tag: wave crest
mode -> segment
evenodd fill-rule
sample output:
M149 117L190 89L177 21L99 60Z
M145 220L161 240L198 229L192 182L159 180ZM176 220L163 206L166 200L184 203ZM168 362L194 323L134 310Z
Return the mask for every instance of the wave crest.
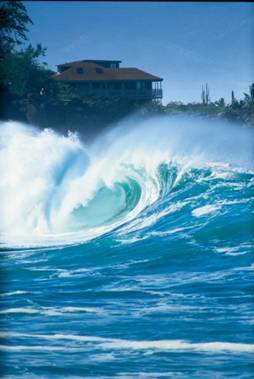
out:
M91 146L85 146L74 133L63 137L48 129L41 131L19 123L10 122L1 124L0 157L2 162L0 169L1 175L0 194L2 199L0 230L3 244L10 246L43 246L83 242L118 228L119 234L142 229L171 212L173 207L190 197L195 198L193 183L204 183L209 176L209 184L216 178L216 172L224 182L232 170L232 153L215 154L221 145L214 142L211 149L206 145L207 139L215 138L208 126L204 135L198 123L184 128L182 119L175 119L166 127L167 120L155 119L126 130L126 125L112 131L100 138ZM238 149L238 161L249 170L250 145L242 147L242 143L250 140L247 132L242 130L230 139ZM195 216L208 213L193 210ZM204 196L201 190L199 196Z

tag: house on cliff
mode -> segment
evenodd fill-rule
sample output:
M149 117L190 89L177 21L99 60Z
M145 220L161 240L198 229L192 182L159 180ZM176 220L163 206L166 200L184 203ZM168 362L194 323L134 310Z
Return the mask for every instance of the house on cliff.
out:
M73 85L78 90L81 95L86 96L113 98L119 98L138 101L149 101L153 100L160 101L162 98L162 78L153 75L136 68L125 68L120 67L121 61L115 60L83 60L57 65L58 72L53 76L55 80Z

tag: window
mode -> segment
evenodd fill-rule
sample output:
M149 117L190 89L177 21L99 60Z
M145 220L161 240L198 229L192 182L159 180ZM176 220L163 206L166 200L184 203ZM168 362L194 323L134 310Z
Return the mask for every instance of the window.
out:
M76 70L77 73L79 74L83 74L84 72L83 68L82 67L78 67Z
M100 74L104 72L103 71L101 68L96 68L96 73Z

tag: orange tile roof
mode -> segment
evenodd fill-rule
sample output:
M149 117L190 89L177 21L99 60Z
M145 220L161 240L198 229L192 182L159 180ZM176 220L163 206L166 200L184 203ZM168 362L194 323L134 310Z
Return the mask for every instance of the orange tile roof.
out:
M61 73L57 73L53 76L55 80L66 81L98 81L137 80L162 81L163 79L143 71L136 68L106 68L98 64L86 61L79 61L66 64L62 65L58 65L58 67L67 66L72 66Z

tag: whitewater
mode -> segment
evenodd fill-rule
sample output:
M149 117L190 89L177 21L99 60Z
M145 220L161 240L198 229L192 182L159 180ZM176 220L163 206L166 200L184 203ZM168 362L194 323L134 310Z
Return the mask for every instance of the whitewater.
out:
M0 314L1 320L0 345L2 370L6 378L221 378L252 378L254 345L253 326L253 270L254 184L253 129L223 121L181 116L161 116L139 120L134 117L125 120L88 142L80 133L59 134L52 129L40 130L33 126L12 121L0 123L0 229L1 273Z

